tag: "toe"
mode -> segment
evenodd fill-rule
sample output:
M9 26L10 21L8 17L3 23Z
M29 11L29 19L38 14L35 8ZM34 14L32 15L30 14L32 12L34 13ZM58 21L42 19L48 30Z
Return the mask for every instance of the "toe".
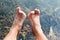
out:
M26 14L22 11L20 9L19 14L21 14L21 16L26 17Z
M34 11L36 15L39 15L40 14L40 10L36 8Z
M22 11L20 7L17 7L16 11L17 15L19 15L25 17L26 17L26 14Z
M32 16L34 13L34 11L31 11L28 15L28 17L31 23L32 26L33 24L32 20L33 22L32 17Z
M28 15L29 19L34 13L34 11L31 11Z
M18 8L17 6L16 11L18 14L21 9L20 7L19 7Z

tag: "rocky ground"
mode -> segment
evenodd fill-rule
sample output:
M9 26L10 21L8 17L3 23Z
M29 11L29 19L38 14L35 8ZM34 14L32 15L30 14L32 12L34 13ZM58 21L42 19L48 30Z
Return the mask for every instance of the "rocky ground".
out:
M8 33L10 28L12 24L16 13L15 10L17 6L20 6L23 11L27 14L29 13L27 12L29 12L35 9L35 8L39 8L41 12L40 17L41 15L40 19L42 28L45 34L48 38L50 40L60 40L60 0L32 0L34 1L30 0L0 0L0 40L4 40L3 39L7 33ZM25 40L34 40L35 39L31 32L29 33L31 34L27 34L25 38L27 39ZM29 24L30 26L28 19L27 17L23 25L24 26L25 24ZM19 37L21 36L17 37L20 39ZM29 38L28 39L28 37L29 37Z

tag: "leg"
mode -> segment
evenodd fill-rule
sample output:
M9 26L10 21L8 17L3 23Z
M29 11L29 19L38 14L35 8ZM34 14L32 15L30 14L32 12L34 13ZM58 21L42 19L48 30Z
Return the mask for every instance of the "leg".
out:
M13 24L10 31L6 37L5 36L4 40L17 40L17 36L19 31L20 30L23 23L26 17L26 15L20 8L19 6L16 10L16 16L14 20Z
M36 40L47 40L47 39L43 33L42 29L41 28L39 17L40 17L40 11L37 9L35 9L35 10L29 13L28 16L29 19L31 23L32 27L33 34L36 36Z

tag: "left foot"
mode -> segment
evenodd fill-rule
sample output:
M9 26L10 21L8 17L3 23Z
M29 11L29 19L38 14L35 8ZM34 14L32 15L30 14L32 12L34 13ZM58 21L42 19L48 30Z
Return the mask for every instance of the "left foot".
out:
M19 30L21 30L22 25L26 17L26 15L20 8L19 6L16 10L16 16L14 20L13 24L10 31L6 37L5 36L4 40L17 40L17 36L19 32Z
M19 31L20 30L22 25L26 17L26 15L20 8L19 6L16 10L16 16L12 26L13 27L15 28L17 26L19 29L20 27Z

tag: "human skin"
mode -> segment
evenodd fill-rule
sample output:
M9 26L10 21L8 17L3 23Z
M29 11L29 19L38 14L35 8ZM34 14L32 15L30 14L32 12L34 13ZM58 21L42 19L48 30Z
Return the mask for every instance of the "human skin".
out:
M9 33L7 35L3 40L17 40L17 35L18 35L20 30L21 30L22 25L26 17L26 14L19 8L21 7L17 7L16 12L16 17L15 18L12 26ZM38 9L34 9L36 10L30 12L28 15L29 20L30 20L32 28L32 32L36 38L36 40L48 40L44 34L41 28L39 17L40 17L40 13Z
M16 16L13 23L12 27L11 27L10 31L4 39L5 40L17 40L17 35L18 35L20 30L21 30L22 25L26 17L26 14L19 8L21 7L17 7L16 12Z
M36 38L36 40L48 40L44 34L41 28L40 22L39 18L40 20L40 13L39 9L35 9L35 10L30 12L28 15L28 17L31 23L32 27L32 31Z

